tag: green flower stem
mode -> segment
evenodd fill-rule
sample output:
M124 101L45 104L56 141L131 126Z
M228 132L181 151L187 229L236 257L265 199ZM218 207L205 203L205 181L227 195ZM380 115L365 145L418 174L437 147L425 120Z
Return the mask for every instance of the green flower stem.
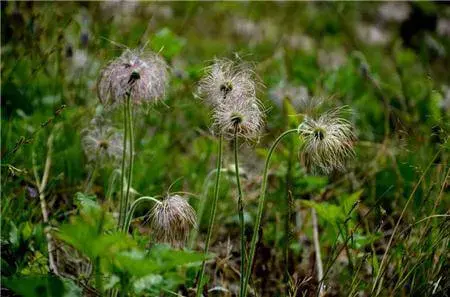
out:
M234 136L234 148L235 170L236 180L238 192L238 209L240 228L241 255L241 259L240 272L241 276L240 281L240 292L239 296L242 296L243 292L243 282L245 270L246 257L245 244L245 230L244 213L243 200L242 202L243 197L240 179L239 172L238 148L238 142L237 127L236 125Z
M259 198L257 215L250 246L250 253L248 257L247 266L244 279L244 288L243 295L240 297L244 297L247 295L248 285L251 273L253 263L253 259L255 254L256 246L258 239L258 234L262 217L264 207L265 203L265 194L267 185L267 181L269 165L272 155L276 147L281 140L286 136L292 133L297 133L298 129L292 129L284 132L278 137L270 148L266 159L265 164L263 175L263 180L262 180L260 196Z
M123 208L124 220L129 208L130 193L130 189L132 182L132 176L134 160L134 143L133 120L133 115L131 101L131 89L127 95L127 103L126 101L128 115L127 120L128 118L129 140L129 146L130 150L129 155L129 164L128 168L127 187L125 198L125 202ZM122 228L125 232L125 220Z
M98 161L95 161L94 164L93 168L89 177L88 180L85 190L85 193L89 193L90 189L91 191L92 185L93 183L97 174L98 168ZM96 160L98 160L98 157L99 153L97 153L97 157Z
M127 232L128 232L130 224L134 214L134 212L137 206L142 202L148 201L149 202L162 203L154 197L144 196L137 199L132 203L128 212L125 219L124 226L124 231Z
M209 246L210 242L216 213L217 203L219 195L219 185L221 172L222 156L222 148L223 136L220 134L218 147L217 166L216 165L217 170L216 179L214 189L214 195L211 208L211 212L209 220L207 236L205 243L204 253L204 257L201 268L198 281L196 296L201 297L202 295L203 283L203 279L206 266L206 257L209 250Z
M122 161L121 170L121 182L120 191L119 210L119 214L118 229L121 229L123 225L122 223L124 214L123 209L124 202L125 186L125 174L126 152L127 143L128 131L128 116L127 107L128 106L124 105L124 117L123 124L124 128L123 145Z

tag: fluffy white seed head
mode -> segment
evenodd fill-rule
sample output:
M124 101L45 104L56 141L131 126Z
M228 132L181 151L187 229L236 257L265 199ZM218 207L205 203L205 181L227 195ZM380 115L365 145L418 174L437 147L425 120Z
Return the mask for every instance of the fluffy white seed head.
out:
M111 161L116 162L122 157L123 149L123 134L111 126L109 122L105 122L98 119L94 119L89 127L82 132L82 146L89 161L95 161L102 165L106 161Z
M236 131L238 137L250 140L257 138L260 134L264 124L263 117L263 112L259 102L256 98L250 98L247 100L242 100L238 98L230 98L228 102L219 104L214 108L213 117L213 130L221 134L226 138L230 139L233 138Z
M304 142L303 153L306 164L310 170L328 174L335 170L344 170L347 159L354 157L353 145L355 138L350 122L340 117L343 108L337 108L320 116L318 119L307 117L298 128L298 132L303 138Z
M155 239L159 242L167 243L174 247L182 247L188 237L190 230L196 226L196 215L194 210L185 199L178 195L172 195L174 196L169 196L159 203L155 204L151 212L151 218L152 228L154 232Z
M212 65L206 68L207 74L202 79L199 84L199 95L208 103L213 106L217 106L218 104L225 103L231 99L229 98L239 98L243 100L248 98L252 98L256 97L256 83L254 78L254 74L250 67L244 63L238 64L230 60L216 60Z
M122 55L108 64L102 71L98 80L97 87L98 96L102 104L107 105L116 105L124 102L126 94L131 91L132 100L134 104L147 103L153 103L164 97L166 83L168 78L167 65L163 59L158 55L152 52L143 52L139 50L127 50L122 53Z

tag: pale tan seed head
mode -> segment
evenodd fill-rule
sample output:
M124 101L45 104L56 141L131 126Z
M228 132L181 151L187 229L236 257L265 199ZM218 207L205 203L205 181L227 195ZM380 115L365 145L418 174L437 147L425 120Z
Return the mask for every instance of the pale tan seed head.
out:
M219 104L226 103L231 98L238 98L242 100L245 100L256 97L256 90L257 84L254 73L248 64L244 63L239 63L225 59L216 59L212 65L206 68L206 75L201 80L199 84L199 94L206 102L214 107Z
M165 93L165 88L168 78L167 65L163 59L158 55L152 52L144 52L140 50L132 50L126 49L121 56L112 61L102 70L97 83L97 91L100 102L105 105L114 105L124 103L127 92L131 92L132 101L134 104L149 103L153 103L163 98Z
M237 128L237 136L249 140L257 138L261 133L264 123L264 114L261 106L259 102L256 98L250 98L246 100L241 100L237 98L229 98L228 102L219 104L214 108L213 115L213 130L223 135L225 138L230 139L234 137L235 131Z
M347 120L340 117L341 112L346 108L337 108L326 113L315 119L307 116L298 128L299 135L303 138L304 144L302 152L307 166L310 170L328 174L335 170L344 171L346 162L350 158L354 157L353 145L355 140L355 137L351 123Z
M102 165L106 161L110 161L117 162L122 157L123 149L123 134L112 126L110 122L103 119L96 118L90 122L90 126L82 131L82 146L89 161L95 161Z
M156 241L169 244L173 247L182 247L187 239L190 231L192 228L196 227L196 215L194 210L184 198L178 195L167 196L167 197L159 203L155 204L151 212L151 223Z

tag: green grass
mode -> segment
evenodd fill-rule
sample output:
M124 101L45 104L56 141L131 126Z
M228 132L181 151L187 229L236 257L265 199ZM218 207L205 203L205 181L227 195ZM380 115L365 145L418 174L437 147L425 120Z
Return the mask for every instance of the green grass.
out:
M245 248L255 254L247 296L317 296L320 283L328 296L448 296L450 286L448 253L450 196L449 187L449 91L450 39L435 28L422 26L450 18L450 8L434 2L409 3L410 18L418 30L407 20L400 22L384 20L378 10L382 3L228 2L106 3L2 2L1 71L1 261L2 293L6 296L36 296L38 289L46 296L94 296L99 292L135 296L194 296L210 221L215 175L204 181L216 167L222 168L214 224L212 228L204 280L208 296L238 296L240 283L241 237L246 237ZM95 115L107 117L116 129L123 129L123 110L100 107L95 85L102 67L126 48L145 47L161 54L169 64L170 78L164 102L134 109L134 161L130 203L143 195L160 199L170 193L181 192L202 215L192 242L180 251L154 241L148 215L152 204L136 204L129 235L116 231L120 194L120 162L105 162L98 167L89 191L85 192L93 166L83 151L81 137ZM239 216L233 141L223 141L223 165L216 164L218 139L211 130L211 109L196 96L198 82L214 58L233 58L237 56L253 64L262 84L257 93L265 108L265 128L257 142L239 142L239 172L244 208L243 216ZM347 163L347 171L326 176L312 175L306 170L296 133L281 141L271 157L264 204L258 205L264 166L271 145L284 130L296 129L303 119L294 98L277 98L274 94L278 85L304 86L310 96L324 97L324 110L347 104L352 110L348 117L359 140L355 143L356 157ZM311 208L317 211L320 249L324 268L324 279L317 279ZM377 24L388 36L387 41L370 44L371 34L359 32L367 24ZM53 235L59 276L49 274L47 231ZM52 137L48 178L43 194L35 180L42 180L49 148L48 139ZM49 213L48 224L43 220L39 194L44 195ZM262 221L258 239L252 231ZM245 220L245 230L240 230L240 220Z

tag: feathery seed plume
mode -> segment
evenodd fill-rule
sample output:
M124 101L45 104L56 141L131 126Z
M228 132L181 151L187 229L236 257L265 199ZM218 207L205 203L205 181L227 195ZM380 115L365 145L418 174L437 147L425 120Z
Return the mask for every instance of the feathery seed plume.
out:
M196 215L194 210L185 199L178 195L172 195L174 196L169 196L159 203L155 204L151 212L152 223L152 227L154 231L155 239L160 242L168 243L174 247L181 247L187 239L190 230L196 226Z
M328 174L334 170L344 170L346 160L354 156L353 144L355 137L350 122L340 117L343 108L337 108L322 115L317 119L306 117L298 129L299 134L304 138L304 145L303 152L307 167L314 170L318 169L321 172Z
M159 99L164 97L165 88L168 75L167 70L167 65L163 59L158 55L152 52L144 52L140 50L131 50L127 49L122 55L111 62L102 70L97 85L98 96L102 104L107 105L113 105L123 103L127 92L131 91L133 103L138 104L146 102L155 102Z
M228 138L233 138L236 129L238 136L247 139L252 139L257 137L263 126L263 113L261 104L256 96L256 80L253 72L247 63L239 63L229 60L216 60L214 64L206 69L209 70L206 76L200 81L199 88L200 93L205 100L213 107L213 129Z
M199 82L199 93L207 102L213 106L215 106L221 103L226 103L231 97L244 99L256 97L256 84L253 78L253 71L245 64L237 64L230 60L216 60L213 65L207 67L207 75Z
M232 98L229 103L222 103L215 107L213 115L214 122L213 125L213 129L220 132L224 137L230 139L234 137L235 130L237 129L237 136L249 140L256 138L260 133L263 127L263 114L259 102L255 97L251 100L243 100Z
M107 122L103 122L99 119L95 119L91 121L91 126L83 131L82 145L88 159L90 161L96 160L100 164L107 160L117 161L122 157L123 149L123 137L122 133L118 131Z

